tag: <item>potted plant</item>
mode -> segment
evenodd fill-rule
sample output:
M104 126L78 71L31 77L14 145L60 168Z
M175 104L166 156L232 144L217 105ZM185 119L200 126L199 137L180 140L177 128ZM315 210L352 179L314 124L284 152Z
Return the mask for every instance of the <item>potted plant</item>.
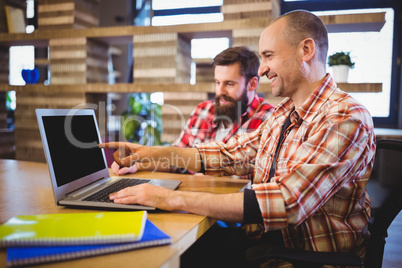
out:
M333 73L334 81L337 82L347 82L348 78L349 69L354 67L355 63L351 61L350 54L350 52L337 52L329 56L328 61L329 66L333 68Z
M162 120L161 107L160 105L151 102L149 94L145 93L132 93L129 98L127 109L122 115L122 133L127 141L144 145L161 145Z

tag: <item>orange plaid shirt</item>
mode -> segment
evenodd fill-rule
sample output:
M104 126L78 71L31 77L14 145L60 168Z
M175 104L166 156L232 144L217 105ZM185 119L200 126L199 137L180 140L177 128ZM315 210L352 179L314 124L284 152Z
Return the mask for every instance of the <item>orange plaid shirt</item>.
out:
M268 181L269 174L274 154L282 127L287 117L294 107L294 103L287 98L276 107L271 117L252 133L234 137L225 144L220 142L195 145L200 151L206 171L242 175L254 172L253 185L262 214L265 231L281 229L286 246L308 250L334 252L354 250L362 256L364 255L364 243L367 236L366 229L370 216L370 202L366 187L372 169L375 152L375 138L372 119L366 108L338 88L328 73L323 82L304 103L301 107L297 107L291 115L291 125L287 130L277 157L275 176Z

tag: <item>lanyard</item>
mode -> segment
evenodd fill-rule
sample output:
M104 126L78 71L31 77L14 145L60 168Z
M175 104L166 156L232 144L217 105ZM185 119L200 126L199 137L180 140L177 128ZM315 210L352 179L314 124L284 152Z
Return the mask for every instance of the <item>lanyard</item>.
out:
M268 182L275 174L277 157L281 146L284 138L284 134L288 127L290 126L291 122L290 118L292 113L293 113L294 109L290 112L290 113L286 119L284 124L282 127L280 136L278 144L276 148L275 153L270 170L269 175L269 177Z

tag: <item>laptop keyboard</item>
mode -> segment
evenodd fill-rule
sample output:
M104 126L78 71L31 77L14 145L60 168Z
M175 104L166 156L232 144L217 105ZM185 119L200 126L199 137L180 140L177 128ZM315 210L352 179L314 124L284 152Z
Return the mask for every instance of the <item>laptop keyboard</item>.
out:
M109 194L116 192L125 188L137 185L144 183L147 183L151 180L141 179L133 179L129 178L131 179L121 179L105 188L83 199L83 201L99 202L112 203L114 202L109 198Z

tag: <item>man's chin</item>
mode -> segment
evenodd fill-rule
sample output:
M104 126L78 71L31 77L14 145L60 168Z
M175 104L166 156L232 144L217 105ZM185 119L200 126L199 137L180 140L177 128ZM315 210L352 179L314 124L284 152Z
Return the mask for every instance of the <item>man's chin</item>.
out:
M229 101L225 101L222 103L223 102L219 102L216 106L219 110L219 108L222 109L234 109L236 106L236 104Z

